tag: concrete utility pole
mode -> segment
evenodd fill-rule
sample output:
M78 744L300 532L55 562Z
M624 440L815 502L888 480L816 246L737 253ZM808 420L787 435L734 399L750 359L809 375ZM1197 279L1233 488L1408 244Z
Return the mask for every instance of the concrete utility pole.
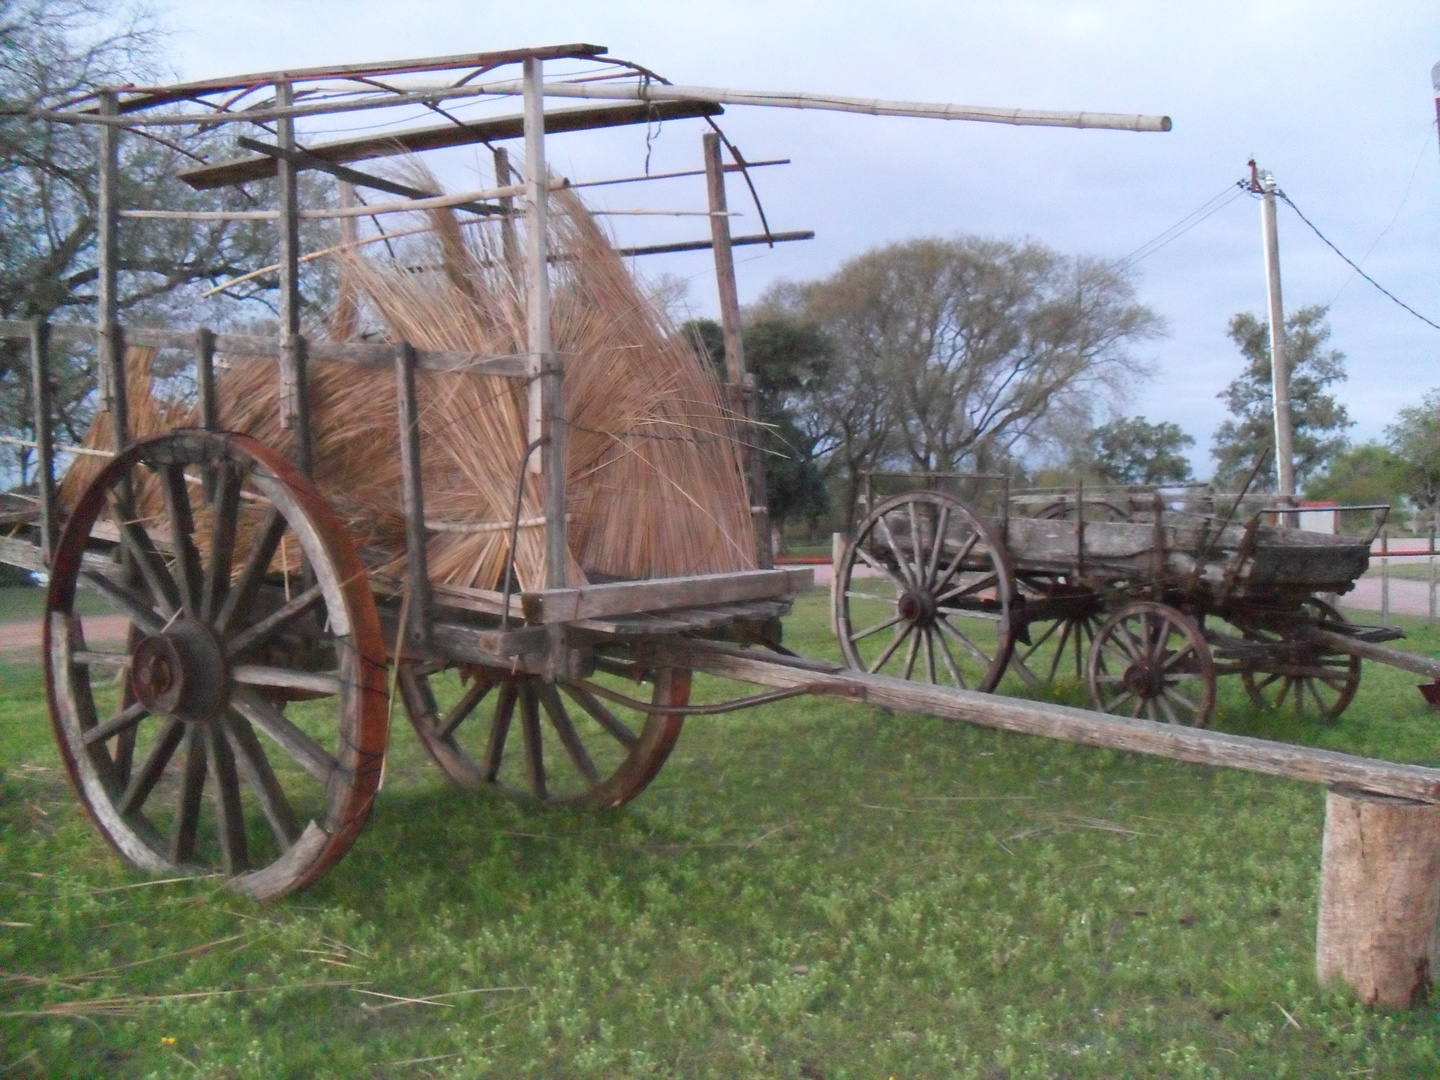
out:
M1261 194L1262 224L1269 310L1276 460L1278 493L1293 504L1295 492L1293 434L1289 379L1290 372L1286 351L1275 204L1276 183L1271 173L1260 171L1251 159L1250 191Z

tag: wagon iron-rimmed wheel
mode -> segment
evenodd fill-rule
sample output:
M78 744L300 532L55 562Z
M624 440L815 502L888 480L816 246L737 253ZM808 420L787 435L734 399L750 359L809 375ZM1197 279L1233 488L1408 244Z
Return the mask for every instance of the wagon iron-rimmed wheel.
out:
M1298 641L1283 629L1247 625L1241 629L1246 639L1288 648L1289 656L1265 665L1245 664L1241 670L1242 682L1253 703L1259 708L1288 711L1298 717L1313 706L1320 719L1330 722L1337 720L1353 701L1361 681L1362 665L1360 656L1329 651L1320 646ZM1340 612L1327 602L1313 596L1301 601L1301 615L1293 629L1308 625L1343 633L1349 625Z
M1109 617L1097 630L1090 654L1088 684L1092 704L1100 711L1201 728L1208 723L1215 704L1216 674L1212 653L1198 624L1191 617L1165 604L1143 600L1126 605Z
M1096 631L1103 619L1104 597L1086 586L1073 584L1053 574L1023 573L1017 576L1020 616L1025 619L1024 632L1019 634L1010 665L1031 687L1054 686L1060 678L1067 676L1072 665L1074 682L1082 682L1086 676L1086 666Z
M243 435L181 430L136 444L114 458L81 495L61 537L52 567L44 630L44 661L52 725L69 774L84 807L106 840L133 865L153 873L221 873L233 889L258 899L283 895L314 881L343 856L361 829L378 786L387 738L386 657L366 572L341 525L311 483L281 455ZM87 643L87 615L75 603L81 586L99 593L131 622L127 649Z
M1014 572L1000 534L971 504L938 492L916 492L893 497L876 506L846 549L835 587L835 622L844 659L854 669L981 691L992 691L1003 676L1016 642Z
M649 670L616 668L596 676L630 700L647 696L635 683L648 686L648 709L642 710L601 698L581 684L548 682L539 676L480 666L451 668L409 659L400 663L398 681L406 711L423 746L452 782L469 789L493 791L522 803L615 810L638 796L659 773L680 734L684 715L663 711L666 707L683 708L689 701L691 671L673 668Z

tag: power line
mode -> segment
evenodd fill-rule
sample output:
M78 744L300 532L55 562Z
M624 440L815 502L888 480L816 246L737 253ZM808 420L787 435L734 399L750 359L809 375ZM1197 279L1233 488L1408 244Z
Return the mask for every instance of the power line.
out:
M1220 192L1117 262L1117 269L1127 269L1165 247L1235 200L1243 191L1244 180L1226 186Z
M1276 196L1284 201L1316 235L1320 239L1357 273L1383 294L1405 310L1431 327L1440 330L1440 325L1420 313L1397 297L1367 273L1356 263L1346 255L1308 219L1288 195L1277 189Z

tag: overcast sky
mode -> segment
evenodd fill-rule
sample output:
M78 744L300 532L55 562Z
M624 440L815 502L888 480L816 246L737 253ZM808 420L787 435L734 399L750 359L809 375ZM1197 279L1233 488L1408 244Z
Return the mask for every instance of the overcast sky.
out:
M817 279L869 248L908 238L966 233L1035 239L1064 252L1123 258L1242 177L1252 154L1321 230L1401 299L1440 323L1440 157L1429 69L1440 59L1440 6L1432 0L1388 0L1384 3L1211 0L1207 3L949 2L678 2L611 0L602 3L319 0L230 4L168 0L172 61L181 77L585 41L653 68L674 82L748 89L787 89L976 105L1169 114L1175 129L1167 134L1061 130L732 107L720 122L749 159L790 157L793 164L756 173L772 229L815 229L814 242L737 250L742 300L753 299L776 279ZM1178 423L1197 439L1196 468L1207 476L1210 435L1224 413L1215 396L1241 367L1224 329L1232 313L1265 307L1258 203L1244 195L1138 265L1140 298L1166 319L1169 336L1144 348L1156 374L1121 403L1125 413ZM1440 383L1440 334L1384 298L1349 269L1283 204L1279 220L1285 305L1330 304L1333 345L1347 354L1350 380L1342 390L1360 440L1379 437L1397 411ZM550 140L552 167L574 179L628 175L644 167L645 132L631 130ZM703 208L703 188L683 181L601 189L600 206ZM700 314L714 311L710 255L650 258L644 270L691 279L690 300ZM700 124L667 124L651 146L655 170L698 166ZM610 218L625 242L695 238L706 232L700 220ZM472 154L446 167L446 182L461 183ZM737 232L759 231L753 212L732 225ZM749 210L732 178L731 207Z

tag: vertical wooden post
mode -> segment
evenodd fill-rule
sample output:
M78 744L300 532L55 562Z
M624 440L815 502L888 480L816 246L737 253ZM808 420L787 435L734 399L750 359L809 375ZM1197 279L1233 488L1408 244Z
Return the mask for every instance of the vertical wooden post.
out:
M545 153L543 62L533 57L524 60L523 76L527 201L527 291L530 439L546 438L537 463L545 478L546 558L546 588L564 588L567 584L568 547L565 516L565 434L563 400L563 367L552 347L550 318L551 312L548 272L548 197L549 179Z
M1381 532L1381 624L1386 626L1390 625L1390 572L1388 552L1388 527Z
M520 263L519 247L513 218L514 204L513 196L504 196L497 201L502 210L501 224L502 252L506 267L513 274L517 273ZM498 147L493 150L495 181L496 187L508 187L514 183L508 152L505 148Z
M117 452L129 443L128 399L126 389L124 336L118 318L119 141L122 131L113 125L99 125L97 212L97 321L99 350L97 377L104 407L112 418ZM116 97L112 92L104 91L97 96L101 116L118 116Z
M220 431L219 413L214 378L215 335L209 328L201 327L196 330L196 367L198 390L200 399L202 426L209 431Z
M720 151L720 136L712 131L703 136L703 146L713 250L725 353L727 379L734 395L730 406L748 421L745 461L756 540L758 565L762 568L773 567L773 547L766 495L765 471L758 424L758 404L755 398L753 377L746 370L740 313L729 222L724 169Z
M54 450L51 425L53 413L51 388L49 376L49 351L50 329L46 321L37 318L31 323L30 337L32 376L32 402L34 413L34 429L38 461L36 473L41 505L41 534L43 555L46 565L50 564L58 534L55 507Z
M1436 620L1436 596L1437 584L1436 561L1436 530L1433 515L1429 535L1428 583L1429 587L1428 598L1428 625L1434 627Z
M276 121L277 144L286 153L276 159L279 237L280 293L279 299L280 347L280 417L282 427L293 430L296 438L296 460L301 470L309 474L311 467L311 444L307 388L307 351L300 330L298 170L294 160L295 140L293 118L283 117ZM293 87L287 80L275 83L275 104L281 108L293 105Z
M1437 971L1436 928L1440 915L1440 806L1338 788L1327 794L1317 935L1317 976L1322 984L1341 982L1351 987L1365 1004L1401 1009L1422 1002Z
M411 641L425 649L430 645L430 595L423 496L419 412L415 375L416 357L414 348L407 342L401 342L396 351L397 406L407 547L408 579L408 624L405 629Z
M842 570L846 545L846 539L844 533L836 532L832 534L830 597L830 619L832 636L839 638L839 613L842 598L840 594Z

